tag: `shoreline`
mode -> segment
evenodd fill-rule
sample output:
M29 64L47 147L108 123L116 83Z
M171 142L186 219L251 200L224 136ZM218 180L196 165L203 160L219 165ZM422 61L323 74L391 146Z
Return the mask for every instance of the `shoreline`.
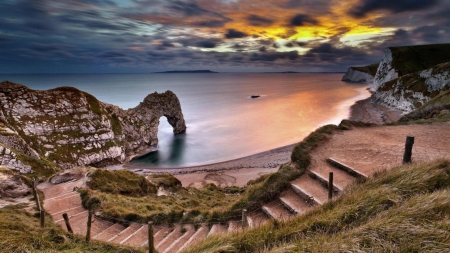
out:
M165 173L169 173L173 175L181 181L183 186L202 187L208 183L213 183L221 187L230 186L244 186L247 182L256 178L264 174L276 172L279 166L290 161L291 151L298 143L292 144L235 159L208 164L184 167L177 167L155 168L137 165L132 165L128 164L108 167L111 169L116 169L125 168L142 175ZM378 104L369 97L365 99L356 101L350 108L349 116L346 118L354 121L361 121L378 125L390 123L398 120L403 112L394 110L382 105Z

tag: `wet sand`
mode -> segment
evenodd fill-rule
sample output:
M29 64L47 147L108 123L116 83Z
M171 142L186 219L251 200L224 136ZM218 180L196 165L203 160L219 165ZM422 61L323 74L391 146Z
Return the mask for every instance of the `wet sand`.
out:
M208 183L213 183L221 187L230 186L244 186L249 181L255 179L264 174L276 172L281 164L289 162L292 150L296 144L286 146L245 157L233 160L217 163L199 166L189 167L163 168L143 168L128 164L123 166L126 168L143 175L154 173L171 173L181 181L183 186L201 187ZM400 118L402 112L392 110L382 105L377 104L369 98L368 99L357 101L351 108L350 120L367 122L377 124L384 124L394 122Z

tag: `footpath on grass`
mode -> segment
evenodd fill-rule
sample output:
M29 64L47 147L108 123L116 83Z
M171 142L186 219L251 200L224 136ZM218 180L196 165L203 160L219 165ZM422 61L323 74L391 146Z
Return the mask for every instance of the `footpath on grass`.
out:
M447 138L450 134L450 122L438 122L440 123L409 125L361 127L352 126L350 130L344 130L336 131L311 152L311 163L306 173L299 178L292 181L289 188L284 191L275 199L259 208L243 212L243 216L237 217L226 223L190 224L168 224L153 226L153 235L154 245L158 252L179 252L210 236L242 230L242 226L256 227L271 219L285 220L304 213L329 200L329 173L333 172L333 180L332 197L336 198L347 185L359 177L369 177L375 172L391 168L402 164L406 136L414 136L415 140L412 151L412 162L428 161L440 158L450 158L450 143ZM85 175L81 175L74 181L60 184L42 183L38 188L42 190L45 196L44 209L51 214L54 221L65 228L62 214L67 212L74 234L86 235L88 212L81 204L80 195L75 191L76 187L83 187L85 182ZM104 219L100 216L93 216L91 235L93 240L98 240L138 247L148 247L148 225L112 219Z

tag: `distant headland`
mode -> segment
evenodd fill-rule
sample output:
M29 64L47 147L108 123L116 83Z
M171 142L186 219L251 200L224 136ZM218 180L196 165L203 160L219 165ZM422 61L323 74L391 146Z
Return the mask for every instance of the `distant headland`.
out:
M155 72L158 73L217 73L219 72L215 72L210 70L185 70L187 71L183 70L173 70L175 71L171 71Z

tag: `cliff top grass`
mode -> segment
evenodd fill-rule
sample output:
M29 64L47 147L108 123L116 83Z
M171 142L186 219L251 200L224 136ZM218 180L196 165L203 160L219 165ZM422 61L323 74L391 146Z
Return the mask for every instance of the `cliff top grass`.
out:
M117 253L136 253L145 252L138 249L133 249L128 247L93 241L89 244L85 243L85 238L67 233L62 230L60 226L54 224L51 220L50 216L46 216L45 228L40 228L40 222L39 217L22 210L20 205L8 206L4 208L0 208L0 251L13 253L16 252L65 252L69 253L82 252Z
M240 194L230 194L229 189L225 189L219 188L212 184L207 185L201 189L187 187L183 189L179 180L169 174L155 175L148 176L147 179L130 171L125 170L119 171L108 171L99 169L92 173L91 178L87 183L92 189L84 189L80 190L83 204L86 208L93 208L99 210L103 215L139 222L146 222L151 220L157 223L170 223L182 221L188 221L193 223L197 223L214 220L217 222L224 212L234 203L240 198Z
M439 160L432 162L399 167L378 173L369 179L356 182L345 189L341 197L334 201L326 203L307 213L286 222L273 220L263 226L227 236L209 238L184 252L206 253L223 252L259 252L263 253L288 252L446 252L450 246L450 160Z
M375 76L379 65L381 63L376 63L365 66L359 67L350 67L352 68L359 71L367 73L373 76Z
M450 121L450 90L446 90L448 91L443 92L432 99L420 107L408 114L403 116L396 124L415 123L426 123L439 122Z
M399 76L411 73L430 68L436 65L441 63L448 62L450 58L450 44L432 44L430 45L409 46L399 47L392 47L388 48L392 51L393 59L393 66L398 72Z

